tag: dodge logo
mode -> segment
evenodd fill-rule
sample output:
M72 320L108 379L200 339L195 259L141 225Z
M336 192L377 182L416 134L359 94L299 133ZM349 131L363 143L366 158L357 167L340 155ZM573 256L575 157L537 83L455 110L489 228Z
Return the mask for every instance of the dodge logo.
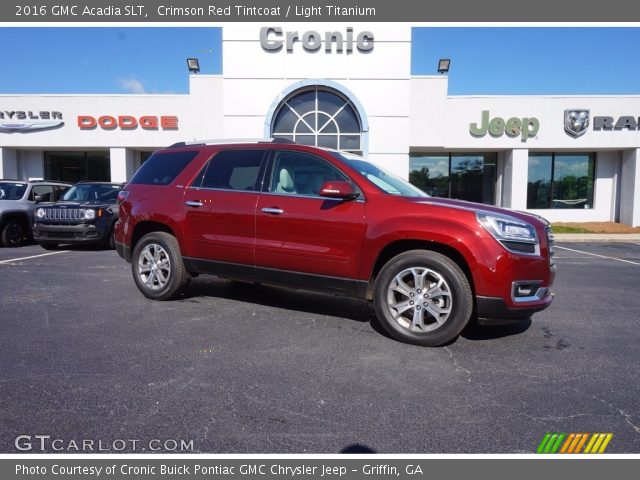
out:
M569 109L564 111L564 127L566 132L572 137L577 138L585 133L589 125L589 110L579 109Z

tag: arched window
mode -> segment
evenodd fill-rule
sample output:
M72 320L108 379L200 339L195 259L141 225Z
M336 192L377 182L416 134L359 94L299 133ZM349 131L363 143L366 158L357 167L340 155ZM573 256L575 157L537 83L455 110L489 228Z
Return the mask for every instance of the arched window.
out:
M283 100L275 113L271 135L275 137L289 139L302 144L337 149L362 154L362 129L360 119L352 102L336 91L327 87L317 86L296 91Z

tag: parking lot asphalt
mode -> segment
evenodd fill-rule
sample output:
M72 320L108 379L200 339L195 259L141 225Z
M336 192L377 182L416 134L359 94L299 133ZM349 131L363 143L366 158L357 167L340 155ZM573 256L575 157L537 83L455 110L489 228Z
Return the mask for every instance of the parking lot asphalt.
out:
M0 251L0 452L17 453L15 438L22 434L32 437L31 453L42 451L35 435L51 436L43 450L67 449L70 442L99 441L114 454L128 440L124 451L145 451L151 439L192 442L190 451L216 453L338 453L344 451L371 451L385 453L533 453L546 432L613 432L607 453L640 453L640 243L558 243L554 305L517 326L467 328L457 340L442 348L425 348L401 344L383 335L370 321L374 314L368 303L344 298L227 281L205 276L194 279L182 299L170 302L147 301L134 286L129 266L112 251L80 248L48 254L37 245ZM170 441L163 450L181 454Z

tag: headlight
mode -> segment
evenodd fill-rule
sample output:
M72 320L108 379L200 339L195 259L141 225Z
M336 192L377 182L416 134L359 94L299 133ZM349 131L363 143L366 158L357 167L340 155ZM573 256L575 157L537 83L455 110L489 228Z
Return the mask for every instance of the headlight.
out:
M84 212L84 219L87 220L91 220L95 219L95 210L91 209L85 209Z
M45 218L45 212L44 208L38 208L36 211L36 216L38 219L42 219Z
M514 217L486 212L477 212L477 221L498 241L509 250L517 253L534 254L539 254L539 243L535 228L531 225Z

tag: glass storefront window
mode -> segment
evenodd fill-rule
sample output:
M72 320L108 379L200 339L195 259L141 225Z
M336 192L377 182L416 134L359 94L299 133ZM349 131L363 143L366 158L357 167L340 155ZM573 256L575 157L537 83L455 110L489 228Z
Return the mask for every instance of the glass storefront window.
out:
M528 174L527 207L531 209L542 208L548 208L551 200L552 164L552 156L548 154L541 154L533 153L529 155Z
M54 180L75 183L82 180L91 181L111 181L110 166L110 155L108 151L91 151L87 152L71 151L54 151L50 152L44 152L44 164L45 178L49 180Z
M496 154L492 153L477 154L459 153L453 153L444 155L412 154L410 158L410 172L409 179L411 183L430 195L434 196L459 199L488 204L495 204L496 164Z
M529 155L528 177L527 208L531 209L566 208L575 208L586 209L593 208L593 199L595 168L595 155L586 153L533 153Z
M441 197L449 197L449 155L445 156L412 156L410 159L410 172L409 179L411 183L419 188L429 195Z
M493 204L495 200L496 164L495 156L479 155L463 155L465 156L452 155L451 164L451 198L462 199L479 203L484 203Z

